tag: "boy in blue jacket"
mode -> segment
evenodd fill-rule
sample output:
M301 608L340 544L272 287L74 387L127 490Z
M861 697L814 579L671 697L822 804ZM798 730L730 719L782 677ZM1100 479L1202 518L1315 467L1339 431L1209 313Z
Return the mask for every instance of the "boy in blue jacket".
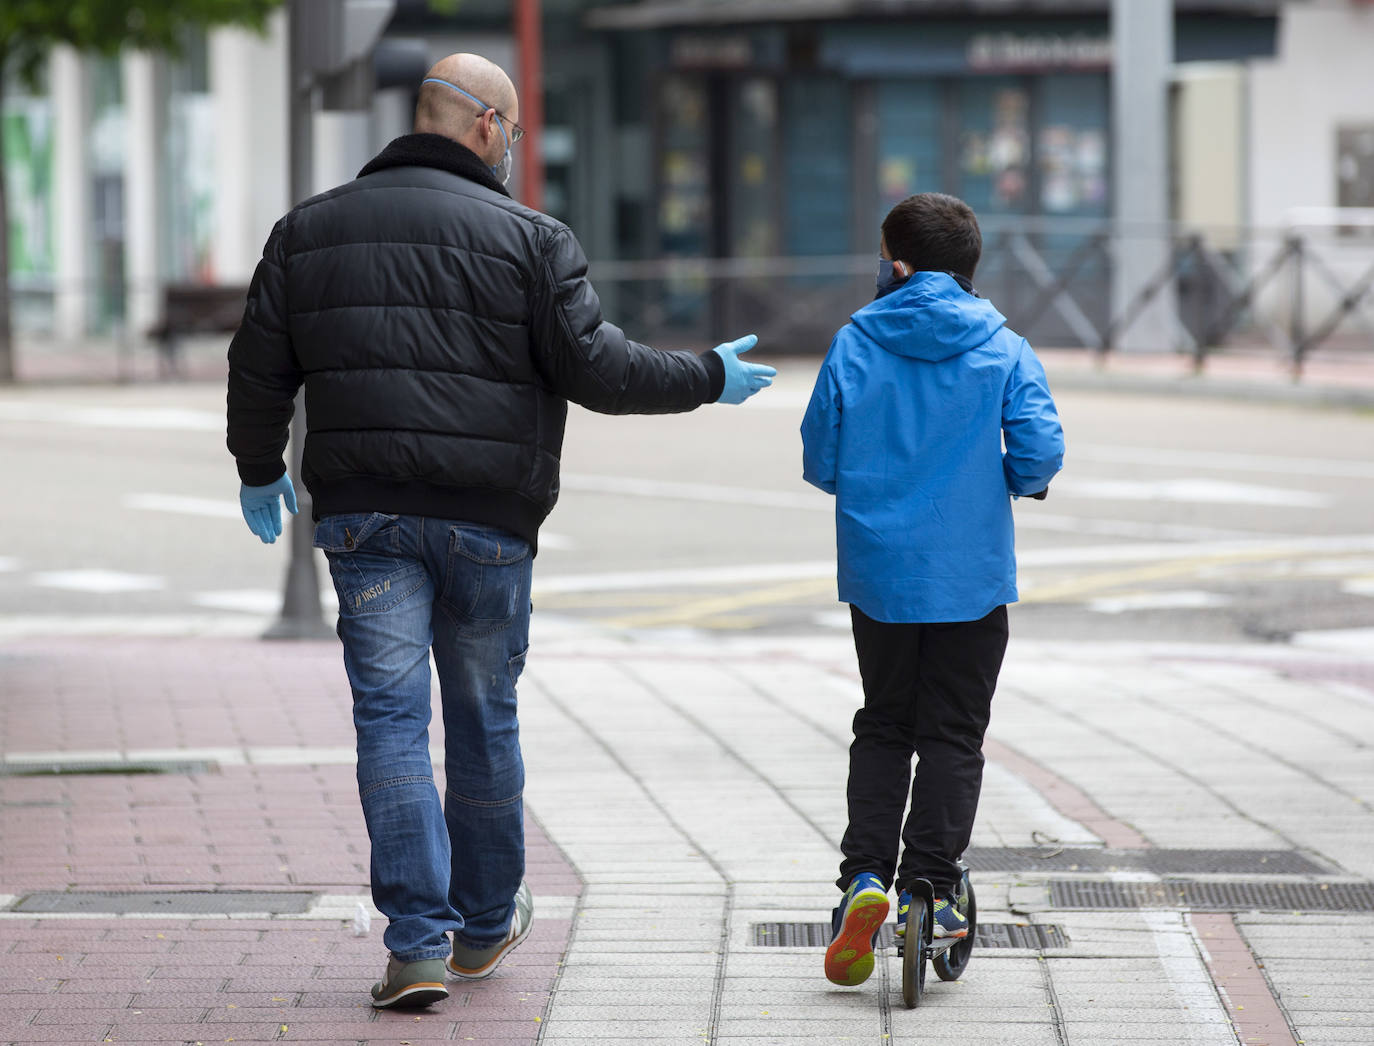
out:
M966 937L969 925L953 896L981 794L982 744L1008 636L1006 604L1017 600L1011 500L1020 496L1042 496L1062 463L1064 437L1043 369L1027 341L1006 327L1004 317L971 286L983 244L975 214L966 203L945 194L921 193L898 203L883 221L877 297L836 334L819 375L802 426L805 480L836 497L839 599L849 603L865 701L854 720L847 794L849 818L837 886L844 891L824 964L829 981L856 986L873 972L872 940L889 911L888 890L909 904L909 883L924 877L936 887L935 937ZM909 787L912 808L901 825Z

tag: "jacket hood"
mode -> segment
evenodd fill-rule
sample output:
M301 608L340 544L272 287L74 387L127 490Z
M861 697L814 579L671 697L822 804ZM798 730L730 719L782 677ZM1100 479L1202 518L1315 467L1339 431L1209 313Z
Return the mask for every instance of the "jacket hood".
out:
M1005 317L988 301L964 291L952 276L942 272L918 271L894 291L872 302L852 315L851 319L856 328L883 349L894 354L934 362L949 358L986 344L1005 323Z

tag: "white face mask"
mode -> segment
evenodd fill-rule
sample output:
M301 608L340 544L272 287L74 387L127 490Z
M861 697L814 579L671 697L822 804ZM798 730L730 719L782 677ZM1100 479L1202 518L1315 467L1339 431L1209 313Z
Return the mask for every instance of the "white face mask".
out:
M496 120L506 142L505 151L500 161L491 168L494 177L504 186L509 182L513 165L513 157L509 140L499 115Z

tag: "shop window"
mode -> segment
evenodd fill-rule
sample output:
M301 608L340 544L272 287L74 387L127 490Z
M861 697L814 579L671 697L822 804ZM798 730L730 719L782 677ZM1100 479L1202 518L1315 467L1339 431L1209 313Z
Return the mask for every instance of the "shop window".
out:
M785 253L802 256L845 254L851 251L853 150L850 137L836 130L852 127L850 90L847 82L809 77L791 79L786 83L784 98L784 143Z
M1092 75L1049 75L1040 80L1040 122L1037 132L1038 195L1041 212L1048 215L1097 216L1105 214L1107 205L1107 145L1106 134L1108 99L1106 78Z
M705 82L672 75L662 82L660 110L662 144L660 152L660 230L664 254L696 257L708 253L711 222L707 126L707 92Z
M772 79L755 77L740 82L731 110L733 114L730 189L730 255L738 257L767 257L778 253L776 210L776 143L778 120L777 85Z
M877 214L873 227L877 228L893 206L915 193L942 190L941 151L941 94L938 82L929 80L884 81L876 86Z
M1029 96L1022 80L995 77L958 83L960 126L960 195L979 213L1023 214L1032 209L1030 169Z

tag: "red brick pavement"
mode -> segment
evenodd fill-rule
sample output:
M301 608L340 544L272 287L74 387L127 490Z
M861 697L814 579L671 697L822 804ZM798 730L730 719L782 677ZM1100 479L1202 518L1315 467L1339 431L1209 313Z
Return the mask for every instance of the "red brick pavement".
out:
M546 918L490 981L452 985L450 1001L417 1014L373 1012L365 993L385 962L380 926L362 938L340 922L309 920L10 919L0 920L0 1043L301 1041L338 1042L534 1041L570 932L570 923ZM217 773L0 777L0 894L60 889L273 889L352 894L367 892L367 841L350 765L225 765ZM233 640L85 639L20 641L0 646L0 746L6 754L171 748L352 747L348 692L336 643L274 644ZM536 896L575 896L581 889L575 872L532 819L528 824L528 877Z

